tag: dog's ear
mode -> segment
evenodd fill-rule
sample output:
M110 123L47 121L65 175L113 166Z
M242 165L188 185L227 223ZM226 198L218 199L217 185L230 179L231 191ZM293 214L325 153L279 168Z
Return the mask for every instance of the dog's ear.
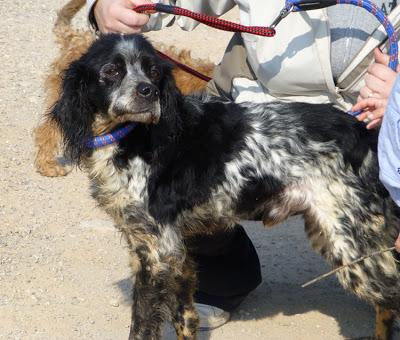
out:
M92 132L91 128L94 120L95 111L95 107L91 102L89 98L89 90L90 78L88 70L84 63L79 60L72 63L66 71L64 72L60 98L52 108L51 115L63 132L66 156L78 164L81 158L88 150L86 146L87 139L92 136Z
M164 113L172 114L178 111L178 106L180 99L182 95L176 85L175 80L172 73L173 65L169 62L165 60L161 60L160 62L162 66L163 76L161 80L160 85L161 101L160 99L161 111Z

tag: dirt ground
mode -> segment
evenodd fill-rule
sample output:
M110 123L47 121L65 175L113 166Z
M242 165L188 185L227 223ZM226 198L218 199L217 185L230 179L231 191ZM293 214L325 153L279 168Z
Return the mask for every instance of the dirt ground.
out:
M42 78L57 49L53 42L51 29L60 1L2 0L0 4L1 21L0 28L1 69L0 74L0 134L1 138L0 167L0 339L127 339L130 317L130 276L126 249L109 218L98 209L88 194L88 182L84 174L77 170L65 178L45 178L36 173L33 164L33 149L31 133L43 109ZM256 247L261 259L264 281L245 301L227 325L210 333L200 333L200 339L222 340L239 339L340 339L370 335L373 330L373 309L343 291L335 279L328 279L303 290L300 285L329 269L321 259L311 251L303 232L302 219L294 218L272 230L265 230L258 223L244 223ZM195 56L218 61L230 34L202 28L189 33L173 28L150 35L153 40L192 49ZM174 339L171 331L167 326L164 339ZM76 22L80 25L86 24L82 13ZM236 19L238 14L234 11L228 17Z

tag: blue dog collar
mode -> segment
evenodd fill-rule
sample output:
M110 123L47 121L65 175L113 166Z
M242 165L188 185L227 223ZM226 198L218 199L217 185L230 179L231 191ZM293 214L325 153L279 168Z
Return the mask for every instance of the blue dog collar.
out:
M93 137L87 140L86 145L87 148L93 149L100 148L105 146L110 145L124 138L136 127L136 123L130 123L126 125L109 133L102 135Z

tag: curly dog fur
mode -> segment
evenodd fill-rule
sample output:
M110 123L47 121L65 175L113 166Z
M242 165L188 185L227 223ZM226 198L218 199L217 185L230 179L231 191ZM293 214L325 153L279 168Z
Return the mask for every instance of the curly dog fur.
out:
M136 275L134 285L130 339L159 339L162 321L172 318L179 339L195 339L198 320L192 301L196 278L195 271L186 250L185 240L188 236L207 234L219 228L230 228L243 219L261 220L267 226L277 225L293 214L304 214L305 230L313 248L334 268L347 264L360 257L391 246L398 235L399 211L378 179L378 167L376 151L377 133L366 130L363 123L328 104L289 103L239 104L205 96L184 96L176 87L169 63L159 57L149 42L140 35L107 35L96 41L86 53L66 70L61 95L49 115L62 131L67 154L87 171L91 184L91 194L97 202L115 221L128 243L133 271ZM400 309L400 274L394 253L386 252L345 268L336 274L344 288L380 308L380 323L389 322ZM106 133L128 122L136 124L135 129L119 142L96 149L89 149L86 142L95 135ZM377 329L377 337L388 338L384 329Z
M60 163L57 156L61 153L61 135L58 128L46 115L59 97L61 84L62 80L61 75L68 66L86 52L88 48L94 40L94 36L91 32L83 30L75 29L71 26L71 21L75 15L85 4L86 0L70 0L58 13L53 31L55 35L57 45L59 46L59 54L55 61L51 64L49 72L45 80L44 85L46 96L45 103L46 111L37 127L34 129L34 144L36 148L35 165L38 172L47 177L65 176L71 168ZM189 50L179 50L174 47L168 47L164 45L158 45L159 50L176 60L193 68L206 75L211 76L214 68L214 64L198 59L193 59ZM191 93L204 90L206 82L179 69L175 69L173 72L178 88L185 94Z

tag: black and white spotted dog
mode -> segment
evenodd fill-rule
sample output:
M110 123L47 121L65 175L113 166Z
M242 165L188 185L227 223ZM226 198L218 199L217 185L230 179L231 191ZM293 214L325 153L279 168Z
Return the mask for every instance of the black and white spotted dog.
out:
M151 45L140 35L123 36L107 35L95 42L88 52L65 71L62 95L50 114L63 131L67 151L89 174L93 197L114 219L130 246L132 268L136 275L130 339L159 339L160 324L171 316L180 339L194 339L197 321L192 297L196 281L195 270L186 253L184 239L191 235L209 233L220 228L230 228L243 219L259 219L269 226L282 222L291 214L304 214L306 231L314 248L335 268L365 255L392 245L397 235L399 222L394 206L378 179L376 151L376 135L366 130L362 123L329 105L313 105L301 103L237 104L213 98L182 96L175 87L170 65L158 57ZM400 275L392 253L386 252L343 270L337 275L342 285L366 301L395 312L400 312ZM136 128L120 142L93 150L86 148L86 141L95 135L102 135L127 122L138 122Z

